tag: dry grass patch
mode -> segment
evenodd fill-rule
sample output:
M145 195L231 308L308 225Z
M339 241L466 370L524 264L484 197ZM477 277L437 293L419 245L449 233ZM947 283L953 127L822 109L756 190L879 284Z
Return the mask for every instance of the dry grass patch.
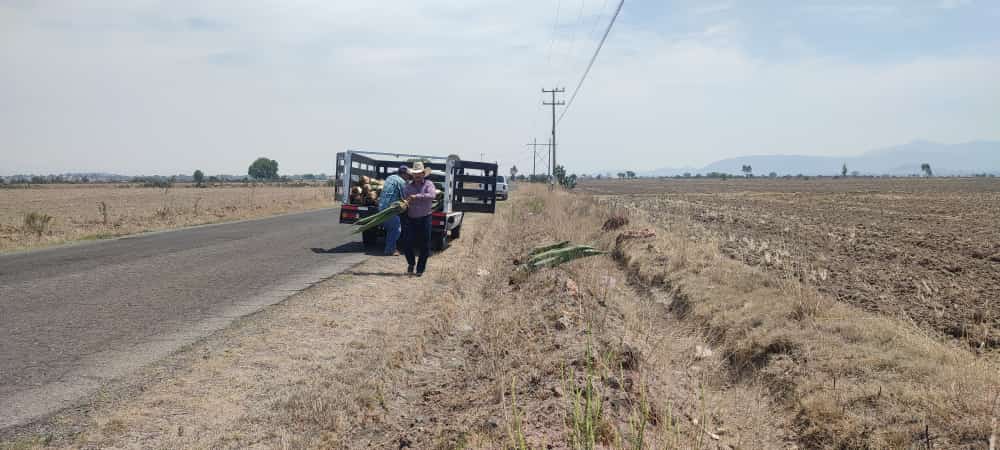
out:
M616 256L640 284L673 301L672 308L692 326L703 330L726 360L732 381L762 380L774 400L793 411L800 442L809 447L858 448L948 447L985 448L992 432L991 422L1000 412L1000 368L957 345L935 339L911 324L868 313L835 301L802 284L745 265L720 254L718 243L704 236L690 237L699 227L684 227L681 220L672 220L672 230L660 234L655 240L626 242L616 248Z
M465 259L445 286L450 305L440 313L442 336L432 347L439 360L456 363L416 367L411 383L422 388L416 412L441 425L405 437L416 448L713 448L720 445L755 448L784 446L789 440L781 428L787 428L787 420L773 411L764 391L752 384L732 385L717 373L724 362L707 345L668 314L662 300L634 291L615 262L607 257L593 257L523 275L516 266L532 248L543 243L564 240L608 246L614 239L600 230L607 217L602 207L584 197L522 187L511 203L489 222L479 223L467 235Z
M108 185L104 186L50 186L25 189L0 189L0 252L46 246L70 241L106 238L143 232L225 221L245 219L333 206L333 188L319 187L235 186L204 188L183 187L159 188L142 188L129 185Z

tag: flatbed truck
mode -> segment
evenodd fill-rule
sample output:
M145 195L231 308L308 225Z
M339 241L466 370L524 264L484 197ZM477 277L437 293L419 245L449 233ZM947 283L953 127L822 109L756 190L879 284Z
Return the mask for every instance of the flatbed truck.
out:
M432 182L444 184L444 198L440 207L432 213L432 235L431 246L434 251L441 251L448 247L449 241L461 237L465 212L494 213L497 199L497 164L463 160L455 155L445 157L437 156L355 150L348 150L337 154L335 186L336 196L341 202L340 223L352 224L363 218L378 212L378 205L352 204L350 196L351 187L359 183L362 176L367 176L373 179L384 179L396 173L401 165L409 166L415 161L423 161L432 171L428 178ZM385 233L381 226L362 233L362 241L366 247L374 246Z

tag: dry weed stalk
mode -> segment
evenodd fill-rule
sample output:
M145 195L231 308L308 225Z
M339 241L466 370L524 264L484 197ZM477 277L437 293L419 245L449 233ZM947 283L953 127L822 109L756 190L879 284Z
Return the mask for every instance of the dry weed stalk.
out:
M102 225L106 227L108 226L110 222L109 218L110 214L110 209L105 201L100 201L98 204L98 211L102 218Z
M53 217L47 214L35 212L29 212L24 215L22 230L26 233L32 234L37 238L39 238L49 230L49 226L53 219Z

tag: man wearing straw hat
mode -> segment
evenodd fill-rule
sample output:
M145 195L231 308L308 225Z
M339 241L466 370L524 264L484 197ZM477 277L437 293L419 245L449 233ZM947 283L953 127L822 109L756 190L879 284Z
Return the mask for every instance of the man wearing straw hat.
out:
M423 162L417 161L406 171L412 178L411 182L406 185L402 193L408 204L404 219L406 232L404 246L404 253L408 264L407 273L421 276L425 270L430 249L432 205L436 197L436 190L434 184L426 178L431 172L431 168L425 168Z

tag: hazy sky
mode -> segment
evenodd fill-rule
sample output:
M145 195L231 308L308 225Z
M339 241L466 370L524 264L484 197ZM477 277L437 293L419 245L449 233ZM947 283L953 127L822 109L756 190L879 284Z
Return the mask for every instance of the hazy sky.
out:
M349 148L459 155L517 164L523 174L530 171L529 139L546 140L551 113L540 105L542 87L574 87L617 0L392 0L370 1L322 0L0 0L0 174L104 171L128 174L175 173L243 173L257 155L279 160L282 173L333 172L334 153ZM949 143L1000 137L1000 0L805 1L628 1L590 77L559 128L559 158L572 172L703 165L717 159L744 154L788 153L845 155L922 138Z

